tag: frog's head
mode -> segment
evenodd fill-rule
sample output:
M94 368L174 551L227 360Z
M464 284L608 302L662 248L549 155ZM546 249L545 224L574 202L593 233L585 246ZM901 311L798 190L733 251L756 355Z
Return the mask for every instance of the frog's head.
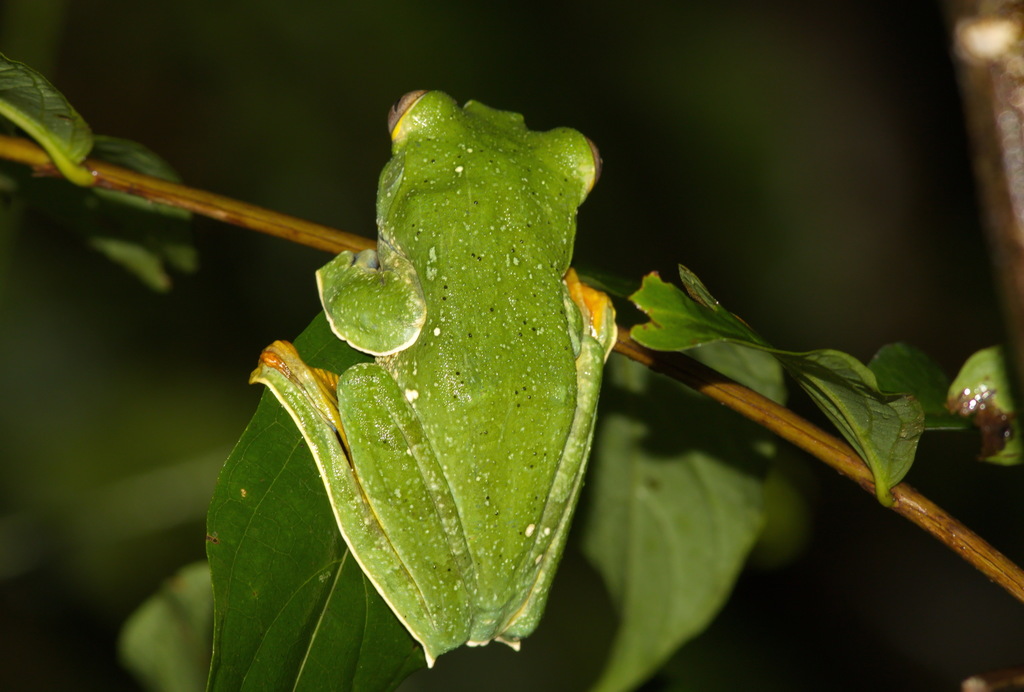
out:
M572 182L579 195L578 202L582 202L597 181L601 168L601 159L597 148L590 139L570 128L558 128L544 132L531 131L526 128L522 114L494 109L475 101L469 101L462 108L450 97L439 91L418 90L405 94L392 107L387 118L395 154L405 148L408 141L421 137L437 140L443 140L450 137L460 144L469 141L500 143L513 147L527 146L536 157L561 176L568 174L567 182Z

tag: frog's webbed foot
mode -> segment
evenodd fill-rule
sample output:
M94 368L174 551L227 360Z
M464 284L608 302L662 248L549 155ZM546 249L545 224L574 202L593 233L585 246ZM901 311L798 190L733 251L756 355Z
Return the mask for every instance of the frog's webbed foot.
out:
M465 642L465 645L469 647L479 647L486 646L492 641L496 641L508 646L517 652L521 650L521 641L517 638L508 638L499 635L492 639L482 640L469 640Z
M426 319L426 306L417 274L410 261L385 242L380 240L377 251L369 250L358 253L342 252L316 273L318 289L326 316L333 332L358 350L377 356L387 355L403 350L416 341Z

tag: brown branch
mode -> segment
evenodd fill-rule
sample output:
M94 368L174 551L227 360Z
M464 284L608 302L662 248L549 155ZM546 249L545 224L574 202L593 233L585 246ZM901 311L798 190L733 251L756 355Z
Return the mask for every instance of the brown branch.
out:
M782 406L680 353L654 352L639 345L627 336L620 334L616 350L644 365L686 384L764 427L825 463L874 496L875 489L870 470L857 454L847 444ZM905 482L891 489L895 501L891 509L935 537L1019 601L1024 602L1024 571L982 538Z
M982 674L974 675L962 682L961 692L1012 692L1024 689L1024 668L1018 667L987 672Z
M1015 0L944 0L953 35L957 70L972 147L972 154L979 195L985 218L990 257L1002 302L1011 362L1020 390L1024 392L1024 98L1024 2Z
M94 159L86 159L84 166L91 171L97 187L131 194L153 202L174 206L217 220L336 254L344 250L358 251L374 247L376 242L366 238L198 189L152 177ZM0 157L31 166L36 175L58 177L60 173L40 147L23 138L0 136Z
M869 468L847 444L774 402L682 354L651 351L632 341L621 328L615 351L697 390L766 428L824 462L874 496L875 490ZM167 182L94 160L87 160L86 165L92 170L98 186L140 196L151 201L176 206L216 219L331 252L366 249L373 246L373 241L182 185ZM895 500L892 509L932 535L1020 601L1024 603L1024 572L980 537L907 484L902 483L891 489ZM31 165L39 175L59 175L41 150L25 140L0 136L0 157Z

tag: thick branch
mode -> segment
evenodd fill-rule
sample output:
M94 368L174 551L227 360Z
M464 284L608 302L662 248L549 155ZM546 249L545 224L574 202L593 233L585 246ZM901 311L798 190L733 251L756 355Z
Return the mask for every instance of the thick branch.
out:
M985 218L990 256L1004 312L1011 366L1015 370L1020 391L1024 391L1024 97L1024 2L1017 0L944 0L954 35L956 63L972 147L972 154L979 197Z
M682 354L651 351L635 343L620 328L616 351L691 387L741 414L816 457L855 482L873 496L875 492L870 470L848 445L785 408ZM182 185L170 183L101 162L86 160L98 186L139 196L154 202L176 206L216 219L331 252L366 249L374 244L367 239ZM969 563L1024 603L1024 572L975 533L908 485L902 483L891 489L895 500L892 509L937 538ZM0 136L0 157L31 165L39 175L59 175L41 150L25 140Z

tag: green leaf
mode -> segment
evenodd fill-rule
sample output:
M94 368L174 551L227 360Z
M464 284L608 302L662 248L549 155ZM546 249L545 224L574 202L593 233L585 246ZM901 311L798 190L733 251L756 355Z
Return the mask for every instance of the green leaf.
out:
M209 690L295 689L300 690L392 690L410 673L424 665L424 654L378 595L346 550L313 460L295 424L270 393L266 391L253 418L222 471L208 517L208 556L212 570L215 601L214 653ZM338 372L365 358L333 336L321 313L295 342L308 364Z
M773 348L739 318L722 308L694 274L684 267L679 269L687 294L653 274L645 277L641 290L630 298L651 318L651 322L632 328L631 333L636 342L656 350L683 350L702 344L724 341L765 351L774 355L868 465L873 475L878 501L888 505L892 500L889 489L902 480L911 466L918 441L924 429L924 413L919 402L910 395L885 393L879 387L874 373L851 356L834 350L794 353Z
M994 346L975 352L964 364L948 390L948 408L957 415L969 419L981 431L982 442L979 460L1004 465L1014 465L1022 462L1021 428L1016 413L1013 391L1002 346Z
M87 124L64 97L39 73L23 64L0 55L0 114L22 129L44 149L64 176L76 185L91 186L94 181L89 171L79 165L89 153L93 145L92 134Z
M775 356L872 470L877 500L886 505L893 503L889 489L901 481L912 466L917 444L924 429L924 414L919 403L913 397L902 394L886 394L879 390L874 374L864 365L848 354L832 350L821 350L800 354L794 354L776 351Z
M210 584L210 569L204 560L183 568L135 611L123 626L118 644L119 656L123 665L132 672L145 689L155 692L201 692L205 687L210 659L213 602Z
M950 380L938 365L923 351L904 343L897 343L883 346L867 365L875 375L880 389L890 393L907 393L913 395L920 403L925 415L925 426L929 429L962 429L966 427L966 423L949 412L946 406L947 391L950 385Z
M720 306L710 295L694 274L681 265L680 272L689 294L685 294L677 287L661 280L657 274L651 274L645 277L640 290L629 297L652 321L632 328L631 335L635 340L651 349L665 351L683 350L715 341L725 340L744 345L768 347L767 343L740 319Z
M85 228L91 245L138 276L144 283L157 290L165 290L170 287L170 279L164 267L165 263L178 271L190 273L197 269L197 254L192 243L191 222L192 214L180 208L151 202L131 194L95 188L94 193L102 202L101 207L107 211L103 226L99 228L94 224ZM181 182L178 174L164 159L141 144L124 139L97 135L93 157L147 175L172 182ZM122 248L130 248L130 254Z
M169 163L157 154L143 145L133 141L113 136L97 135L92 153L96 158L144 174L172 182L181 182L181 178ZM109 194L124 196L133 203L143 206L156 206L164 213L188 216L188 212L178 208L165 205L155 205L134 195L105 191Z
M613 357L609 364L589 491L591 503L584 525L584 551L603 577L622 620L604 670L594 689L603 692L634 689L658 669L677 648L703 630L724 603L762 525L762 481L768 457L775 451L768 433L689 389L625 359ZM760 353L720 344L700 349L704 361L739 378L755 372L767 395L781 394L781 371L777 363Z
M130 271L153 290L166 291L172 286L165 264L183 272L194 271L197 264L196 253L192 244L190 224L192 214L182 209L150 202L129 194L100 189L69 186L59 180L36 178L24 166L2 166L0 173L6 172L16 194L34 208L74 230L91 246ZM140 144L112 137L97 137L93 156L141 173L176 182L179 177L164 160Z

